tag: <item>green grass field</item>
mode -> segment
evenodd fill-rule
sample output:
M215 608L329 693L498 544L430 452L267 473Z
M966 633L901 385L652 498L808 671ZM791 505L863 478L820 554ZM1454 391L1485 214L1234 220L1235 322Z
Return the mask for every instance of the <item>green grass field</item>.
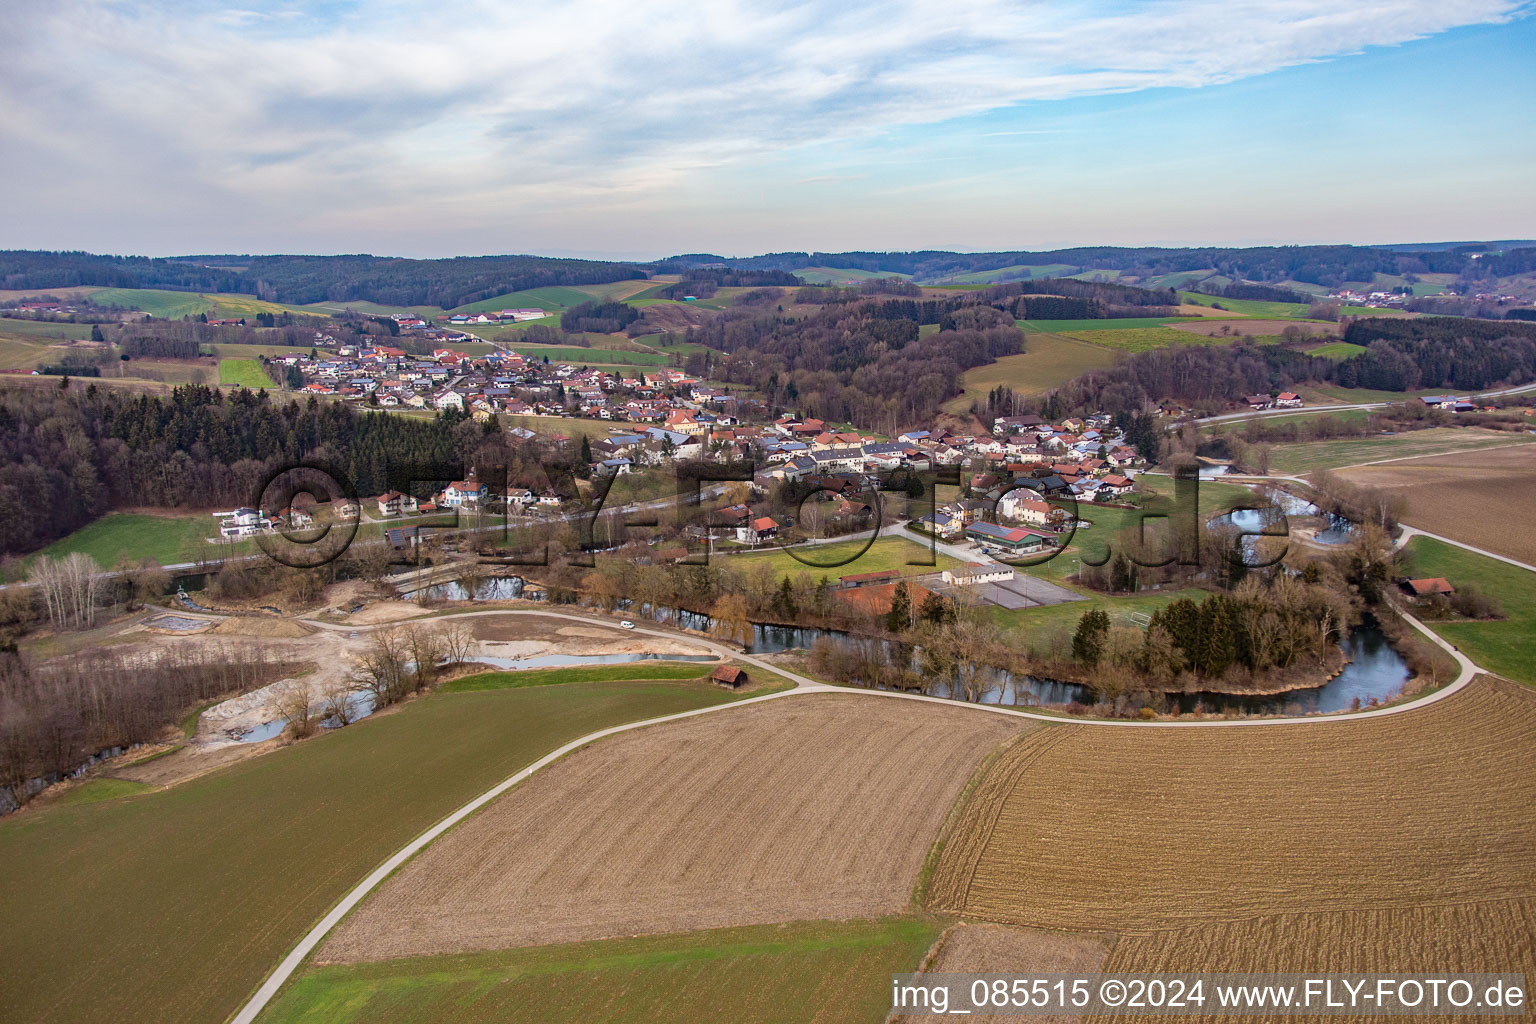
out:
M201 314L226 318L253 318L257 313L312 312L328 316L330 311L322 311L313 307L292 306L260 300L248 295L220 293L202 293L149 289L104 288L92 292L89 299L96 304L141 311L162 319L174 319Z
M1116 355L1109 349L1060 333L1039 333L1027 337L1025 351L967 370L963 378L965 392L945 405L950 411L963 412L976 398L985 399L986 394L999 385L1006 385L1023 396L1041 394L1089 371L1111 365Z
M552 312L558 312L591 300L595 295L572 287L548 286L540 288L503 294L445 311L451 314L489 312L519 308L540 308Z
M1180 298L1185 304L1211 306L1218 304L1227 311L1245 316L1263 319L1291 319L1306 318L1309 304L1232 299L1216 297L1196 292L1180 292Z
M192 561L225 553L222 547L206 543L208 538L218 536L217 524L211 515L200 513L172 516L125 513L113 513L95 521L46 547L41 553L50 557L60 557L79 551L88 554L103 568L113 568L124 556L134 560L149 557L165 565Z
M607 348L585 348L581 347L511 343L505 346L522 355L528 360L549 358L552 363L567 363L575 365L593 365L597 364L647 366L663 366L669 363L668 357L664 354L655 352L619 350Z
M0 931L0 1001L7 1019L21 1021L220 1022L233 1013L297 939L347 890L412 837L468 800L565 741L612 725L730 701L735 695L707 683L660 682L575 684L426 697L397 710L159 791L86 804L40 807L0 821L0 901L7 923Z
M100 778L87 781L70 789L56 801L57 805L64 806L95 803L148 792L154 788L145 784L123 779Z
M8 337L0 332L0 369L12 369L33 370L40 363L48 363L58 354L56 350L51 353L47 342L28 338Z
M1346 342L1332 342L1307 351L1309 355L1330 358L1341 361L1366 352L1366 347Z
M935 280L933 284L958 285L979 285L1046 278L1057 278L1078 273L1082 268L1072 265L1058 263L1045 265L1016 265L990 270L957 274Z
M1481 667L1527 685L1536 685L1536 574L1431 538L1415 537L1406 545L1413 578L1444 577L1454 586L1473 584L1484 594L1497 599L1506 617L1497 621L1471 622L1425 622L1440 636L1456 646Z
M835 584L839 576L897 569L904 575L918 575L956 566L958 562L941 553L934 553L937 565L908 565L908 561L924 561L930 556L927 547L919 540L896 535L877 537L866 552L859 554L868 541L859 540L795 547L794 554L782 549L744 554L716 555L720 562L737 570L751 572L764 562L771 566L775 575L807 573L815 577L826 575Z
M43 342L90 339L93 325L87 324L63 323L15 318L0 318L0 336L9 336L24 339L36 339Z
M1475 428L1433 428L1408 433L1367 438L1348 438L1275 445L1271 451L1270 468L1272 473L1294 475L1325 469L1333 469L1386 459L1431 455L1536 441L1533 435L1486 431Z
M902 917L868 921L814 922L722 929L456 956L409 958L373 964L313 967L286 988L262 1019L263 1024L437 1024L515 1024L560 1024L727 1021L835 1024L879 1021L890 1004L890 974L914 970L937 937L942 924L926 918Z
M221 386L238 386L253 389L272 388L276 386L268 376L259 361L253 358L224 358L219 360L219 382Z
M580 666L488 672L449 681L440 686L443 692L467 692L574 683L696 679L708 674L713 666L707 663L685 662L641 662L614 665Z

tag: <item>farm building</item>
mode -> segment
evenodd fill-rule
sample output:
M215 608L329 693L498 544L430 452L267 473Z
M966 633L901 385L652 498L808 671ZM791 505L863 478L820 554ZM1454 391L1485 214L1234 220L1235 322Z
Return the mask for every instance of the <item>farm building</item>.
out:
M712 671L711 678L716 684L735 689L747 683L748 677L744 669L729 665L719 665Z
M844 575L839 577L841 588L852 588L896 582L900 575L899 570L891 569L863 573Z
M1424 597L1437 594L1442 595L1450 595L1455 593L1454 587L1444 578L1406 579L1402 585L1403 590L1415 597Z

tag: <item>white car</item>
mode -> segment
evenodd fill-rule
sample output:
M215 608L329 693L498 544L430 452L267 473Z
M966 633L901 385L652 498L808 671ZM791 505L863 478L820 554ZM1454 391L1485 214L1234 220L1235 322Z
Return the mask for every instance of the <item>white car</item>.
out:
M622 620L620 624L621 628L626 629L635 629L635 624L629 620Z

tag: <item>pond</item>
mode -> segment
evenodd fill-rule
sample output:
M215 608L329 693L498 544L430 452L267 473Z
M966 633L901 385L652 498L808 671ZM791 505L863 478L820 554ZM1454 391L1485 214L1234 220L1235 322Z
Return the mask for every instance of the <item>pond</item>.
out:
M1189 713L1199 702L1209 711L1233 710L1253 714L1332 712L1352 709L1357 699L1361 707L1367 707L1373 699L1383 703L1400 695L1411 674L1406 662L1391 644L1375 619L1368 616L1339 646L1350 660L1339 675L1322 686L1275 695L1246 697L1237 695L1204 693L1174 695L1180 710Z
M1290 517L1325 517L1328 525L1313 536L1312 540L1325 545L1344 544L1351 536L1356 524L1341 516L1327 514L1311 503L1285 492L1277 492L1274 496L1275 504L1264 508L1239 509L1209 520L1206 527L1213 529L1228 525L1236 527L1246 535L1243 539L1246 563L1257 568L1261 563L1256 555L1257 535L1287 536Z

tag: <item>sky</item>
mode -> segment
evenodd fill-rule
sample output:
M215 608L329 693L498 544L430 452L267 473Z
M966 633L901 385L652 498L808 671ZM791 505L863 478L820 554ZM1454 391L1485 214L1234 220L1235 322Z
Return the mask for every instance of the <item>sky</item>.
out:
M1536 0L1146 0L1124 3L1075 0L802 3L591 0L533 4L475 0L255 0L238 7L198 0L5 0L6 47L0 77L0 246L120 253L371 253L423 257L527 252L626 259L690 252L748 255L773 251L1045 249L1075 245L1366 243L1536 237Z

